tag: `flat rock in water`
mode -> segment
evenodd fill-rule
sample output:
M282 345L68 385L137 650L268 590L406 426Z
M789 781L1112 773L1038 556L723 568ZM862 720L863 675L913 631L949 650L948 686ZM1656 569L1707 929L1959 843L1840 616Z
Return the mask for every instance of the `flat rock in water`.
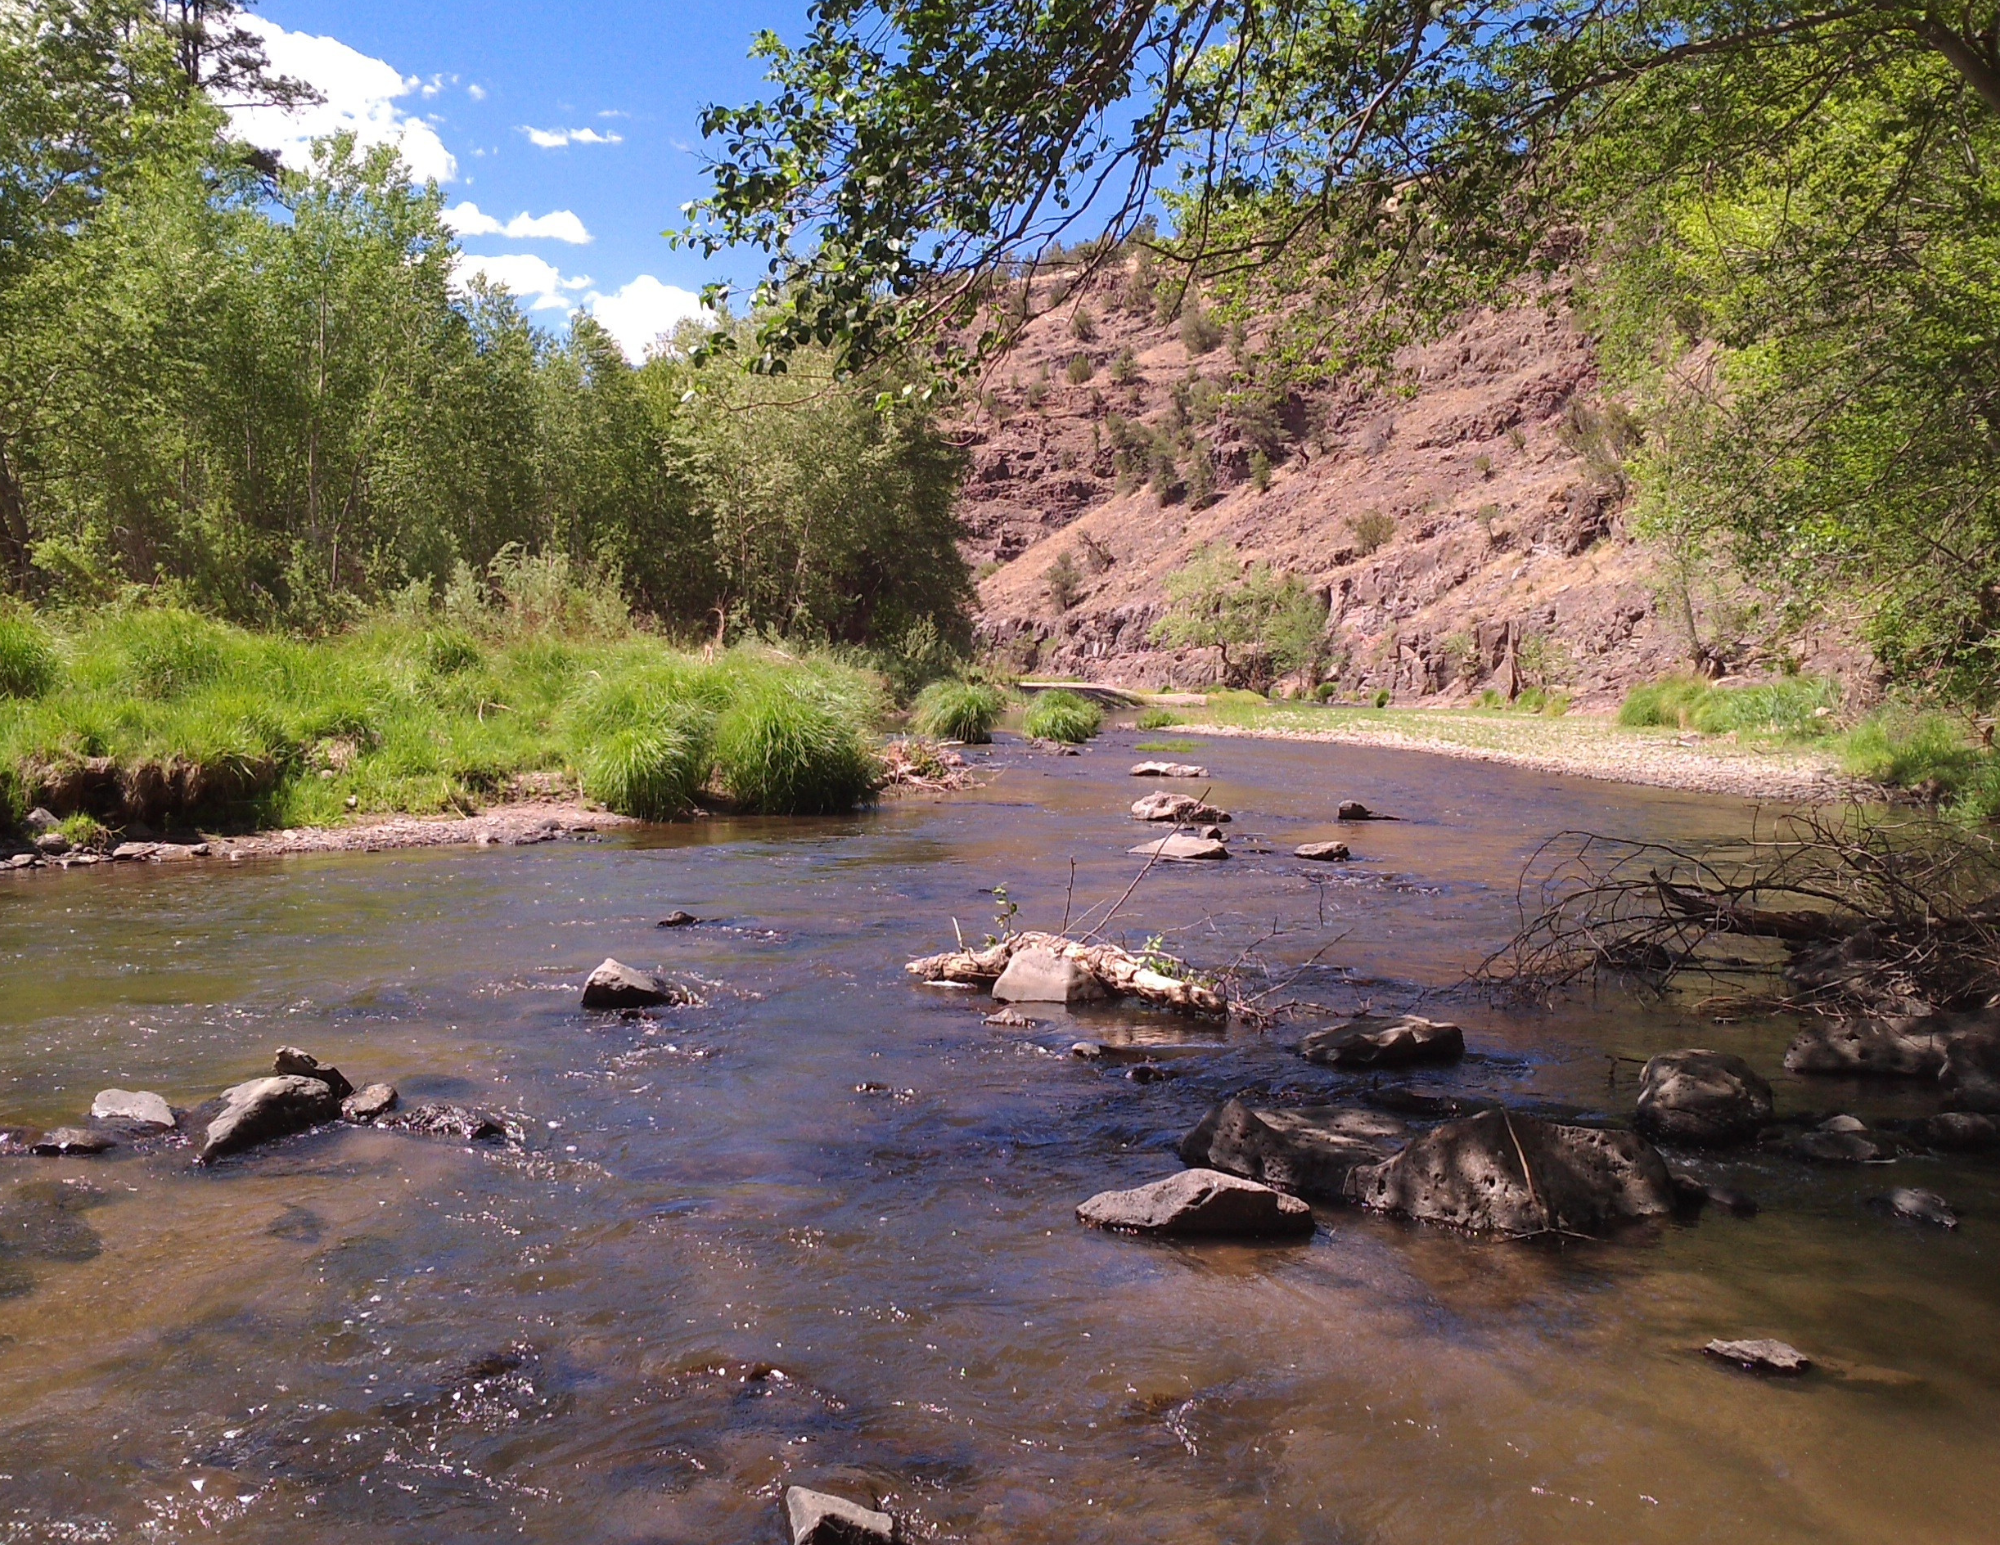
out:
M1093 1227L1164 1236L1262 1238L1308 1236L1314 1228L1310 1207L1298 1198L1259 1183L1211 1169L1193 1169L1132 1190L1102 1192L1077 1207L1078 1220Z
M1229 813L1189 795L1160 792L1145 796L1132 804L1130 812L1134 819L1150 822L1173 822L1192 825L1222 822L1229 822L1232 818Z
M1792 1151L1800 1157L1819 1163L1860 1163L1885 1162L1894 1157L1893 1150L1877 1140L1856 1118L1836 1116L1815 1129L1799 1134L1791 1144Z
M991 990L992 998L1004 1002L1040 1002L1069 1003L1103 998L1107 994L1095 974L1076 960L1047 950L1017 949L1012 953L1005 968Z
M204 1163L338 1118L341 1104L330 1085L320 1078L288 1075L253 1079L227 1089L222 1095L223 1110L210 1120L197 1147L197 1160Z
M1958 1212L1941 1196L1930 1190L1918 1188L1895 1188L1884 1199L1889 1210L1900 1216L1948 1229L1957 1229L1959 1222Z
M1327 862L1348 861L1351 856L1348 846L1343 842L1328 841L1302 844L1293 850L1295 857L1304 860Z
M1226 845L1218 840L1175 833L1167 837L1138 845L1128 850L1130 854L1177 862L1227 859L1229 855Z
M1409 1137L1408 1127L1395 1117L1371 1110L1332 1106L1253 1109L1233 1098L1212 1108L1179 1144L1179 1156L1190 1166L1223 1171L1310 1199L1334 1202L1345 1200L1349 1174L1358 1167L1378 1163L1396 1151Z
M582 1006L587 1009L615 1009L652 1006L677 1001L674 987L654 973L627 966L610 957L591 972L583 991Z
M1936 1077L1943 1066L1949 1033L1938 1015L1866 1021L1855 1020L1809 1026L1796 1037L1785 1054L1784 1065L1789 1072L1814 1074Z
M1298 1052L1307 1060L1323 1066L1352 1069L1387 1069L1413 1065L1456 1062L1465 1051L1462 1029L1455 1024L1436 1022L1414 1015L1390 1016L1359 1015L1308 1035L1299 1043Z
M1700 1049L1690 1049L1654 1056L1643 1067L1635 1120L1640 1129L1657 1140L1721 1146L1753 1139L1770 1121L1774 1112L1771 1086L1739 1056Z
M1671 1214L1676 1200L1671 1178L1662 1157L1638 1134L1559 1124L1495 1109L1439 1127L1416 1138L1396 1156L1349 1174L1348 1198L1362 1206L1476 1231L1525 1236L1551 1231L1599 1235L1621 1221Z
M75 1127L60 1127L45 1133L30 1145L30 1152L40 1156L89 1156L104 1153L116 1145L113 1140L101 1134Z
M1708 1355L1737 1365L1750 1371L1796 1375L1812 1368L1811 1360L1789 1344L1770 1339L1723 1340L1714 1338L1701 1349Z
M1132 777L1159 777L1196 779L1209 777L1207 768L1196 765L1162 761L1148 761L1134 765L1129 772Z
M378 1082L368 1085L344 1098L341 1103L341 1118L351 1123L368 1124L395 1109L399 1101L398 1091L390 1084Z
M273 1075L317 1078L329 1086L337 1099L344 1099L353 1092L353 1086L337 1069L320 1063L314 1055L296 1047L279 1047L273 1057Z
M114 861L140 861L152 858L158 850L160 845L152 842L133 841L119 844L112 849L110 856Z
M101 1091L94 1098L90 1113L93 1120L120 1121L143 1127L170 1129L177 1125L177 1118L170 1104L159 1094L149 1091L128 1091L114 1088Z
M791 1545L892 1545L895 1529L893 1516L832 1495L799 1487L788 1487L784 1497Z

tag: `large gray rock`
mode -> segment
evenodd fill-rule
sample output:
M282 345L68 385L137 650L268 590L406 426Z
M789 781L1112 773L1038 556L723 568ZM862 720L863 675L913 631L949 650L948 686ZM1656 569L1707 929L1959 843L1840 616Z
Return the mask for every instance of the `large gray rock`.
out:
M1884 1201L1888 1209L1896 1215L1955 1231L1960 1221L1956 1211L1945 1198L1930 1190L1918 1188L1896 1188L1889 1192Z
M1722 1147L1754 1138L1773 1118L1773 1096L1769 1084L1738 1056L1701 1049L1690 1049L1651 1057L1642 1071L1635 1121L1641 1130L1658 1140Z
M1951 1031L1942 1015L1874 1020L1855 1020L1810 1025L1795 1038L1784 1057L1787 1071L1812 1074L1935 1077L1942 1068Z
M31 834L39 836L58 829L61 824L60 819L44 807L36 806L22 820L22 827Z
M30 1152L40 1156L89 1156L103 1153L116 1146L115 1142L104 1134L80 1128L64 1126L54 1129L42 1135L30 1145Z
M197 1146L197 1160L204 1163L339 1117L341 1102L324 1079L290 1075L252 1079L222 1092L223 1109L210 1120Z
M1464 1056L1464 1038L1459 1026L1411 1015L1391 1016L1359 1015L1307 1035L1298 1045L1299 1054L1318 1065L1349 1069L1388 1069L1418 1064L1455 1062Z
M1408 1140L1408 1127L1395 1117L1376 1111L1333 1106L1254 1109L1233 1098L1211 1109L1180 1143L1179 1156L1190 1166L1223 1171L1310 1199L1334 1202L1346 1200L1348 1175L1358 1166L1379 1163Z
M582 1006L588 1009L616 1009L651 1006L675 1001L675 990L672 985L654 973L627 966L612 958L607 958L588 977L583 991Z
M315 1056L298 1047L279 1047L274 1055L273 1075L318 1078L332 1089L336 1099L343 1099L353 1092L353 1087L337 1068L322 1064Z
M350 1123L365 1124L372 1122L394 1110L399 1102L398 1091L390 1084L378 1082L366 1086L341 1100L341 1117Z
M1211 1169L1190 1169L1159 1181L1130 1190L1101 1192L1077 1207L1077 1219L1091 1226L1128 1232L1181 1237L1271 1238L1309 1235L1314 1228L1310 1207L1300 1199L1265 1185Z
M1227 859L1229 855L1226 845L1219 840L1177 833L1166 837L1138 845L1128 850L1133 855L1159 858L1170 861L1193 861Z
M1668 1214L1674 1207L1674 1189L1666 1165L1649 1143L1634 1133L1562 1125L1498 1109L1438 1127L1414 1140L1397 1155L1378 1164L1355 1169L1348 1178L1348 1198L1363 1206L1476 1231L1525 1236L1549 1231L1600 1235L1621 1221Z
M1345 862L1352 856L1346 843L1333 841L1301 844L1294 849L1294 857L1304 860L1324 862Z
M1947 1104L1955 1110L1993 1114L2000 1113L2000 1037L1988 1029L1968 1031L1952 1036L1947 1044L1939 1079Z
M172 1129L177 1123L177 1118L170 1104L159 1094L149 1091L128 1091L114 1088L100 1091L93 1100L90 1114L93 1120L122 1122L145 1128Z
M892 1545L895 1529L893 1516L829 1494L791 1486L784 1496L791 1545Z
M1039 1002L1070 1003L1100 999L1106 996L1103 986L1092 972L1076 960L1047 950L1019 949L1014 952L990 992L994 999L1005 1002Z
M1142 797L1130 807L1133 819L1150 822L1172 821L1182 824L1197 825L1231 821L1231 814L1188 795L1160 792Z
M1796 1374L1808 1371L1812 1366L1811 1360L1789 1344L1771 1339L1726 1340L1716 1339L1709 1342L1701 1349L1709 1356L1733 1363L1747 1370L1761 1373Z
M1196 765L1162 761L1148 761L1135 764L1130 770L1130 775L1140 777L1205 778L1209 776L1207 768Z

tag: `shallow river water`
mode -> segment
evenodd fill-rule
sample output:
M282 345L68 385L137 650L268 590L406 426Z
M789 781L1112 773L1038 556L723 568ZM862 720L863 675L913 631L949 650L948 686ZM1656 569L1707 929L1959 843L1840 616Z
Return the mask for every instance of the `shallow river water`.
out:
M1131 735L1110 735L1076 759L996 747L983 790L820 823L708 821L629 840L71 872L0 882L0 1122L75 1122L99 1087L153 1088L191 1107L294 1043L405 1096L505 1108L529 1133L520 1148L463 1145L351 1128L306 1135L199 1173L185 1152L0 1163L0 1540L778 1541L785 1483L883 1499L923 1537L992 1541L1958 1542L2000 1536L2000 1284L1996 1171L1976 1163L1818 1172L1765 1156L1696 1167L1760 1197L1761 1216L1656 1225L1598 1244L1504 1245L1334 1209L1309 1244L1262 1248L1150 1244L1078 1227L1077 1201L1175 1171L1174 1142L1223 1093L1335 1097L1344 1079L1290 1053L1305 1024L1219 1036L1134 1010L1043 1011L1029 1030L985 1025L986 999L914 985L901 963L992 929L998 885L1031 928L1118 896L1135 874ZM1473 1058L1411 1083L1628 1112L1637 1057L1691 1043L1741 1052L1774 1076L1790 1026L1715 1023L1611 993L1527 1013L1453 986L1508 930L1523 855L1563 827L1689 838L1742 828L1749 807L1403 753L1235 740L1204 746L1216 801L1237 812L1228 864L1153 870L1111 926L1219 967L1252 945L1279 976L1324 951L1286 992L1335 1006L1418 1007L1465 1024ZM707 1004L631 1020L577 1009L581 978L605 955L699 979ZM1803 1381L1759 1381L1692 1350L1715 1336L1779 1335L1824 1361ZM1891 1183L1934 1186L1968 1214L1956 1235L1893 1223L1864 1204ZM1885 1110L1882 1094L1777 1079L1780 1108ZM1357 853L1347 867L1302 865L1292 845L1343 834ZM1342 796L1408 817L1339 831L1330 816ZM1134 1050L1100 1065L1067 1055L1079 1034ZM1127 1077L1141 1050L1177 1077ZM712 922L657 929L676 907Z

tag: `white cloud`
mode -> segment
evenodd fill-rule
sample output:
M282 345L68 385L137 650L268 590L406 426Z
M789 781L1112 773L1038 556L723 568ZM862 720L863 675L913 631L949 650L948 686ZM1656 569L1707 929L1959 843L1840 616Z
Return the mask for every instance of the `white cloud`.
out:
M446 209L443 214L444 221L460 236L503 235L515 239L552 239L575 245L589 244L594 238L576 214L568 210L558 210L537 218L523 212L503 224L499 219L480 210L476 203L466 201Z
M614 133L602 133L588 127L571 129L565 128L546 130L523 125L520 130L539 148L561 148L571 144L621 144L624 136Z
M653 275L641 275L609 295L593 291L585 298L591 312L635 363L643 360L650 347L682 321L705 316L698 294L660 282Z
M485 88L477 83L473 83L467 87L468 95L475 101L484 101L488 94Z
M341 131L352 131L361 147L394 144L415 179L449 182L456 178L457 164L431 125L398 109L396 100L424 89L421 80L404 76L385 61L363 54L334 38L289 31L260 16L244 15L239 23L254 32L262 43L274 73L303 80L321 92L324 102L290 111L265 105L232 109L232 126L245 140L277 152L288 166L309 167L312 140Z
M505 287L534 311L561 309L566 312L575 309L579 303L573 292L584 290L592 282L587 274L567 278L553 265L535 254L513 254L486 256L468 254L461 258L457 274L460 282L467 282L476 276L484 276L490 283Z

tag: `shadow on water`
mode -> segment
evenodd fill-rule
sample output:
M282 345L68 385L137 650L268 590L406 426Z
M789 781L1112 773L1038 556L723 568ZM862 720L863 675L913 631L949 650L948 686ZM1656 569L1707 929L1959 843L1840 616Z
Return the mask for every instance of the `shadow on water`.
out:
M996 747L984 790L827 822L709 821L622 843L316 857L201 871L132 868L36 878L0 892L0 1121L73 1122L99 1087L152 1088L189 1107L300 1043L358 1078L517 1113L526 1145L474 1147L354 1129L310 1135L197 1174L182 1149L0 1166L0 1506L9 1540L125 1539L759 1541L782 1537L775 1496L791 1480L893 1503L923 1536L988 1541L1964 1541L1988 1530L2000 1388L1989 1233L2000 1193L1985 1166L1906 1161L1895 1182L1940 1188L1968 1214L1956 1235L1896 1226L1863 1205L1883 1174L1803 1170L1761 1155L1699 1161L1704 1175L1758 1194L1762 1215L1653 1225L1607 1242L1521 1248L1334 1210L1310 1244L1265 1248L1152 1244L1083 1231L1071 1214L1083 1196L1172 1172L1174 1144L1214 1098L1247 1089L1308 1101L1355 1094L1357 1080L1300 1061L1297 1024L1220 1031L1121 1008L1029 1011L1029 1025L986 1024L989 999L914 985L901 962L991 930L1009 903L1035 928L1116 899L1134 874L1129 735L1070 759ZM1239 957L1323 1009L1421 1007L1462 1021L1475 1054L1459 1068L1400 1079L1411 1089L1610 1114L1630 1109L1634 1058L1692 1043L1738 1052L1775 1071L1789 1025L1725 1024L1607 992L1534 1012L1481 1002L1456 983L1512 927L1514 878L1531 848L1565 826L1688 839L1742 829L1748 806L1385 751L1227 741L1203 750L1238 856L1152 873L1106 929L1216 966ZM582 976L606 954L700 980L705 1004L626 1019L576 1009ZM1771 1334L1813 1351L1823 1371L1786 1385L1739 1376L1692 1351L1710 1336ZM1778 1080L1791 1109L1910 1098ZM1336 836L1355 850L1337 869L1293 860L1291 846ZM1340 829L1330 813L1345 797L1407 819Z

